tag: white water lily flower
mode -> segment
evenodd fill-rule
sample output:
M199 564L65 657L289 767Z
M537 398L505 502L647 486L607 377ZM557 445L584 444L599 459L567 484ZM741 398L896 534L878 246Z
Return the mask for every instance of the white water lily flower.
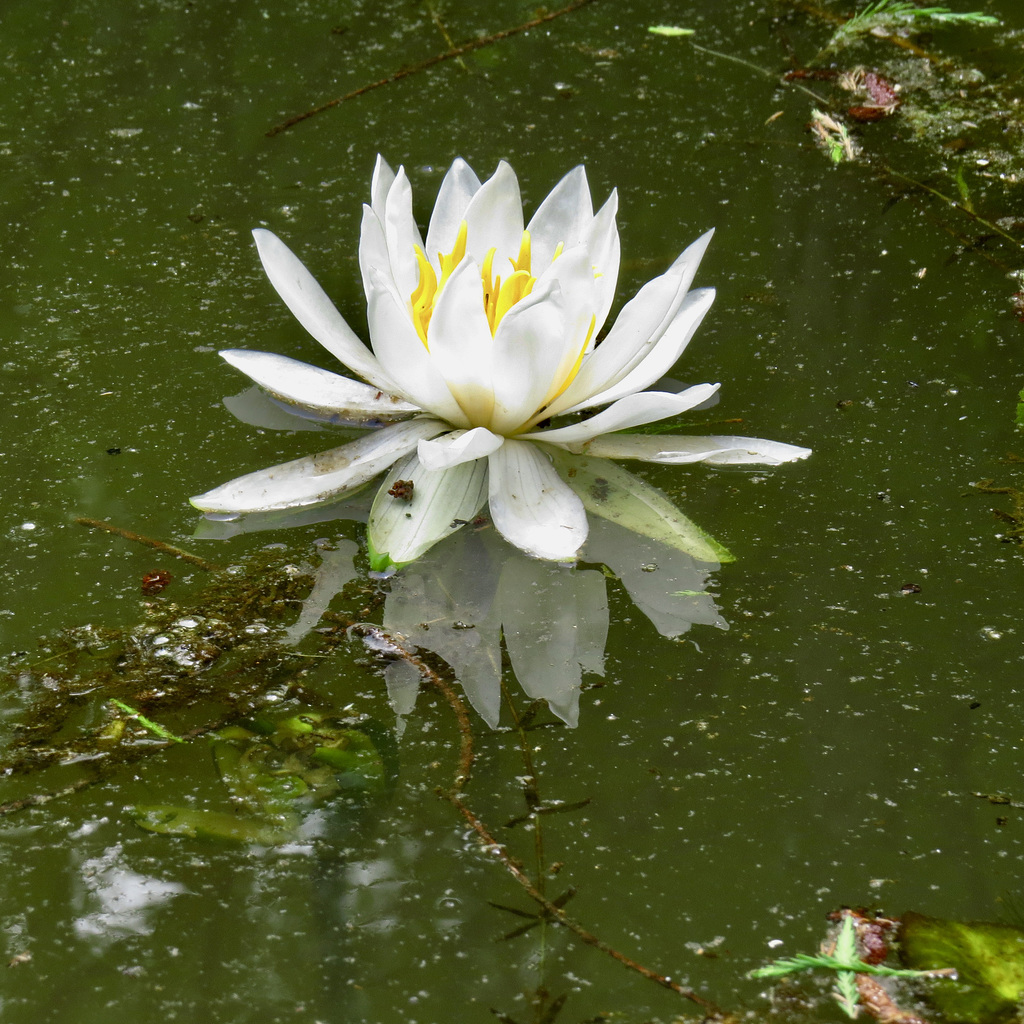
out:
M388 469L369 518L369 539L378 564L410 562L475 516L487 502L494 525L508 540L535 558L573 560L589 530L582 498L557 474L545 447L664 463L775 464L807 457L809 449L746 437L643 436L617 433L691 410L710 399L720 385L703 383L677 392L645 390L673 367L714 300L713 289L688 290L712 232L704 235L625 305L605 338L597 340L612 303L619 263L615 192L595 214L583 166L575 168L556 185L524 228L518 181L506 162L483 185L465 161L456 159L443 180L424 241L413 218L411 187L403 167L396 173L379 156L363 218L358 256L368 305L370 348L357 337L298 258L269 230L253 232L269 280L307 331L365 383L274 354L230 349L220 354L286 406L327 421L362 421L381 428L336 449L243 476L191 500L204 512L237 515L324 502L354 490Z

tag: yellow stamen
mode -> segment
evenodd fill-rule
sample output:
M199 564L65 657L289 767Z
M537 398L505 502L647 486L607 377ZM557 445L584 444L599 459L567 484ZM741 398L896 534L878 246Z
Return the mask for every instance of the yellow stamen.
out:
M550 405L553 401L564 393L578 374L590 344L596 325L596 316L592 315L590 324L585 338L574 363L572 367L564 379L560 387L547 397L543 403L544 407Z
M516 270L507 280L500 284L495 299L493 316L489 317L491 329L493 335L499 322L512 306L530 293L536 279L526 270Z
M427 330L433 309L436 295L439 289L435 272L420 247L416 245L415 252L419 270L419 282L410 299L412 307L413 320L418 334L426 347L427 344Z
M530 294L536 281L531 268L532 246L529 232L524 230L516 259L508 257L513 271L504 282L500 276L494 277L495 248L491 248L486 255L481 269L484 309L492 337L505 314L517 303ZM442 290L456 268L465 257L467 246L468 226L466 221L462 221L452 250L449 254L438 253L440 278L419 246L414 247L419 271L419 281L410 298L412 316L417 333L426 347L430 321ZM554 258L560 255L564 246L559 243Z
M456 267L465 256L468 233L468 223L463 220L460 225L456 241L451 253L446 256L442 252L438 254L442 275L438 287L439 292Z
M515 260L510 259L514 270L519 271L531 272L531 237L528 231L524 230L518 256Z

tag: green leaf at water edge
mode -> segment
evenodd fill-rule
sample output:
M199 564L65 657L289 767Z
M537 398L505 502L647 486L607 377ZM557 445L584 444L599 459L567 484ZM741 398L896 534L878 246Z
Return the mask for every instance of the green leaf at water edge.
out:
M919 969L944 967L957 969L957 979L938 979L928 985L927 996L948 1021L960 1024L985 1024L1011 1019L1024 993L1024 930L1011 925L949 921L909 912L903 915L900 933L901 955L907 966Z
M580 497L588 512L598 515L643 536L647 537L708 563L725 563L733 561L734 557L728 550L675 507L665 495L613 461L552 451L555 466L561 476Z
M1024 390L1023 388L1019 394L1019 399L1016 410L1016 417L1015 422L1018 427L1024 427Z

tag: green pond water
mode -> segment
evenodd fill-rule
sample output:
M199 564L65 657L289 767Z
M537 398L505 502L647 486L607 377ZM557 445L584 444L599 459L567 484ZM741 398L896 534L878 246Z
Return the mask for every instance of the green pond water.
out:
M767 986L744 975L773 957L817 949L830 911L844 905L1020 923L1024 823L1016 806L994 806L975 793L1021 799L1023 556L993 507L1013 514L1013 495L978 492L976 481L1024 487L1024 442L1014 427L1023 328L1010 305L1021 248L975 221L878 169L887 164L957 199L956 166L978 215L1019 237L1020 184L1013 163L939 139L916 141L900 115L862 130L874 163L832 164L804 128L818 102L779 76L815 56L832 30L791 7L751 2L601 1L359 96L270 138L273 125L448 49L538 17L532 4L167 2L50 4L9 0L0 13L2 456L0 650L15 669L51 656L62 630L137 628L145 601L202 609L208 573L169 554L75 522L88 517L184 548L245 578L259 556L310 575L327 549L355 550L363 527L343 519L204 540L188 498L235 475L333 446L336 435L266 429L234 418L221 401L248 386L215 352L245 346L332 366L266 283L248 232L268 226L294 247L357 330L364 329L356 244L375 154L408 168L422 223L449 162L461 154L485 177L505 158L515 167L530 211L571 166L584 161L597 202L618 187L623 260L616 308L709 226L718 229L696 282L718 288L717 302L674 373L681 381L722 381L721 402L692 418L696 433L733 431L813 447L811 460L755 472L632 465L737 557L711 575L703 622L674 640L661 635L614 577L605 583L610 620L602 676L586 672L575 730L543 711L533 732L513 727L530 702L508 667L498 729L469 709L476 760L464 799L553 900L571 887L570 916L611 947L734 1013L767 1014ZM508 938L535 906L452 805L436 795L458 772L460 731L447 701L425 690L398 723L380 662L357 630L320 645L315 630L304 639L300 695L309 705L368 721L387 768L373 796L323 809L320 836L273 846L150 834L132 820L133 805L231 809L205 738L140 757L76 793L0 817L0 956L16 962L0 979L0 1017L6 1022L139 1020L356 1022L537 1021L564 994L558 1020L668 1021L700 1009L549 923ZM1021 78L1024 14L1016 0L956 6L1000 16L1001 29L944 29L924 44L1013 93ZM295 711L294 665L239 659L240 672L160 711L158 695L139 698L151 716L182 733L267 690ZM29 671L0 695L0 738L9 753L40 702L77 709L58 739L111 713L85 666L60 681ZM69 786L95 767L84 754L39 773L9 773L0 802ZM384 584L359 573L331 607L345 621L381 621ZM659 23L696 29L692 42L755 68L646 31ZM546 802L581 806L527 819L526 783ZM159 598L140 594L142 578L160 569L174 576ZM990 146L1020 150L1014 125ZM285 628L300 615L296 603L275 606ZM810 1019L839 1019L824 996ZM842 65L882 58L866 46Z

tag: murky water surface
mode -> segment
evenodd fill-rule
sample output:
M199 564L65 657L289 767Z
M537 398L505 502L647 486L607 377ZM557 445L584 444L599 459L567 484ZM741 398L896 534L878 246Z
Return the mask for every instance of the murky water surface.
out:
M1013 512L1013 495L978 493L972 482L1022 485L1014 423L1022 329L1009 304L1020 249L999 239L980 254L964 245L984 228L857 165L832 166L803 129L815 101L776 76L813 56L830 32L799 13L758 3L598 3L362 95L269 139L274 124L446 50L447 46L535 18L531 4L388 3L52 5L10 1L2 17L2 385L4 399L0 646L28 666L49 655L62 629L131 628L143 620L141 578L162 569L175 577L160 598L194 611L208 574L163 552L76 523L93 517L233 566L266 547L308 575L326 549L361 538L358 523L338 521L202 540L187 498L232 476L337 444L306 431L272 431L236 420L221 402L247 387L216 350L250 346L330 365L265 282L248 231L266 225L294 246L353 324L363 328L355 244L375 153L408 167L423 220L447 165L461 153L485 176L505 157L517 168L529 210L573 164L585 162L596 199L620 189L624 299L709 226L718 230L697 282L718 287L718 300L675 375L724 385L709 420L743 419L738 431L813 447L811 461L758 472L643 466L640 471L737 556L711 579L714 608L677 640L663 637L612 578L603 677L587 671L575 731L549 717L523 742L500 695L498 731L470 711L477 759L466 801L553 899L573 888L567 911L604 942L731 1010L764 1009L763 986L743 975L770 957L817 947L827 910L851 904L953 917L1014 920L1024 849L1019 814L972 794L1020 795L1022 555L992 508ZM132 821L135 804L230 807L204 739L138 760L76 794L2 818L0 956L31 955L4 974L0 1002L5 1022L75 1019L350 1022L537 1020L536 993L569 994L560 1019L668 1020L691 1006L550 925L506 939L534 905L436 791L458 771L459 729L447 702L424 692L390 744L388 790L346 814L325 815L318 839L270 847L148 834ZM307 698L397 732L381 663L357 633L302 666ZM1018 4L978 1L1005 29L936 35L932 45L1001 81L1020 77ZM896 119L864 128L874 155L943 189L940 164ZM362 575L331 606L342 617L380 621L379 585ZM0 698L7 747L43 691L38 675ZM77 762L9 781L9 799L70 784L89 767ZM967 183L1004 217L1021 187L976 167ZM583 806L525 821L524 781L532 772L541 801ZM653 23L696 28L694 42L772 73L647 33ZM507 700L520 716L529 702L506 667ZM222 685L260 690L259 664ZM202 706L170 715L182 732L202 720Z

